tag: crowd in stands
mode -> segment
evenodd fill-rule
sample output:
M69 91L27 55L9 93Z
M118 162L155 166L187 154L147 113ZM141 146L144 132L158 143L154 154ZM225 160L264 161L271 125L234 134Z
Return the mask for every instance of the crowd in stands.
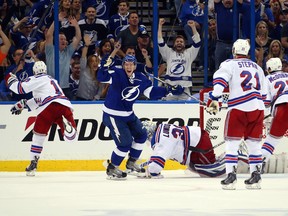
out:
M153 67L153 46L159 46L159 52L165 39L157 44L152 41L151 34L147 30L147 26L142 25L140 15L129 8L131 1L125 0L59 0L59 23L54 23L54 8L53 1L47 0L21 0L17 1L11 0L0 0L0 100L18 100L31 97L31 95L20 96L12 94L7 88L4 79L9 72L15 73L20 82L33 75L32 68L35 61L42 60L47 64L48 74L55 78L54 66L55 62L54 51L55 47L54 28L59 26L59 83L65 94L70 100L104 100L109 85L100 83L97 79L98 65L105 55L109 55L113 50L115 41L121 42L121 48L115 58L119 65L126 54L134 54L140 67L146 66ZM198 68L203 68L203 45L204 7L208 4L208 50L209 56L208 65L210 74L215 72L223 61L232 57L232 47L235 37L234 33L235 25L235 13L238 25L236 29L237 38L255 40L255 53L256 61L264 70L267 60L273 57L278 57L283 61L288 61L288 0L255 0L255 39L250 38L250 2L246 0L237 0L237 11L233 11L233 0L211 0L207 3L203 0L163 0L162 9L174 10L177 24L183 27L185 48L194 47L198 49L192 49L193 55L182 56L184 62L193 62L196 55L199 62ZM167 57L167 53L159 53L158 72L159 76L163 75L164 80L169 83L169 72L176 74L181 65L171 66ZM190 84L186 86L193 88L192 68L188 68ZM177 39L182 43L181 37L176 36L173 45L173 51L177 50ZM200 35L201 46L199 50L198 46L199 41L194 41L196 33ZM184 49L177 54L180 55L185 49ZM185 73L187 76L187 67Z

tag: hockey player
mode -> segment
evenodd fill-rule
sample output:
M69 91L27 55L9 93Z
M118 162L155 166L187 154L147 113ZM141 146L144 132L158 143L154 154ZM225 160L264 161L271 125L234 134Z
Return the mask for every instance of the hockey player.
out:
M76 124L73 117L72 106L69 100L63 93L57 81L47 74L47 67L43 61L36 61L33 67L34 76L30 76L24 81L20 82L14 74L10 73L6 78L6 82L9 89L17 94L24 94L30 92L33 94L33 98L28 100L23 99L17 102L11 109L12 114L19 115L23 109L34 110L38 112L33 131L33 135L31 147L31 163L26 169L26 176L34 176L43 146L43 144L49 130L53 123L56 123L60 128L65 141L72 141L77 140Z
M103 122L110 130L111 135L117 147L112 153L111 160L108 165L106 172L108 176L107 179L125 179L128 173L121 171L118 167L129 151L129 157L126 166L129 172L135 172L145 174L145 169L141 168L135 163L139 157L145 145L144 144L147 138L146 130L142 127L142 123L134 113L133 108L133 104L140 94L144 94L147 98L154 99L159 99L166 96L168 93L177 94L182 94L183 89L180 85L174 88L157 87L153 87L151 81L140 71L135 71L136 65L136 58L130 55L126 55L123 60L123 68L118 68L114 66L114 58L121 46L120 42L116 42L114 50L109 57L104 57L98 72L98 80L101 82L105 82L110 84L103 108Z
M237 151L243 137L246 142L249 154L249 162L251 177L244 182L247 189L260 189L261 178L260 173L262 161L261 144L262 132L263 128L264 110L265 108L263 100L266 96L267 92L264 73L260 66L248 59L248 56L250 45L247 40L239 39L234 42L232 50L233 58L225 61L221 64L219 69L214 73L213 80L213 91L209 93L210 98L207 103L207 111L211 114L216 114L219 110L219 98L221 97L223 90L229 86L228 112L226 117L224 133L226 144L226 170L227 178L221 181L222 187L224 189L236 189L235 184L237 181L236 173L238 157Z
M268 87L267 101L265 101L265 105L270 105L272 106L271 110L271 114L273 118L271 124L270 129L268 133L264 143L262 147L263 165L262 171L266 163L269 159L278 143L284 135L288 128L288 111L287 113L288 105L288 73L282 71L282 64L280 58L270 58L266 64L266 69L269 75L266 76L266 79Z
M203 177L218 177L225 174L225 162L224 153L217 158L215 156L211 141L208 132L196 126L179 126L171 124L159 124L156 130L156 123L149 121L144 121L142 125L146 128L148 135L148 139L151 143L151 147L153 151L149 161L142 164L142 166L148 165L146 172L146 177L151 178L164 178L161 174L162 169L164 169L166 161L170 159L171 160L176 161L183 165L186 165L188 170L196 173ZM247 157L245 154L245 149L240 152L242 164L247 164ZM188 151L190 145L199 149L209 151L206 153L200 153L192 150Z
M156 127L155 123L144 121L143 124L148 133L148 137L151 137L150 141L153 152L150 158L146 173L146 177L151 178L164 178L161 174L162 169L164 169L166 161L170 159L178 162L183 165L187 166L189 170L198 173L202 176L211 177L216 177L225 174L225 166L223 157L217 161L213 149L206 154L188 151L188 146L193 146L205 150L212 148L212 144L209 137L209 134L204 130L199 127L193 126L183 126L183 127L170 124L159 124L155 132Z

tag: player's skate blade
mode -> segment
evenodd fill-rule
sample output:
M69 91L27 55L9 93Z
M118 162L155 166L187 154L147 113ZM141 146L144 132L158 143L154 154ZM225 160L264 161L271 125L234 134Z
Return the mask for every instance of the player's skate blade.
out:
M225 179L221 181L222 189L227 190L235 190L236 188L237 179L236 177L236 173L229 173L226 179Z
M260 186L261 181L261 177L260 172L256 171L254 171L251 175L251 177L243 182L245 183L247 189L261 189L261 184Z
M29 166L25 169L26 173L26 176L35 176L35 173L37 169L37 165L38 163L39 157L36 156L34 157L35 159L31 161Z
M111 163L109 163L106 170L107 177L105 178L108 180L124 180L128 179L125 177L127 177L127 173L122 171L118 169L119 168L115 166Z
M136 162L136 160L130 157L127 162L126 167L126 171L125 171L127 174L139 177L143 177L146 175L146 171L145 168L141 167Z

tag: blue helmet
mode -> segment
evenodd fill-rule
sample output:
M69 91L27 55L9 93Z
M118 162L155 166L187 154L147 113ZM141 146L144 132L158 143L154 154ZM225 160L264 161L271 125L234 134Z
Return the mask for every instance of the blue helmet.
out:
M136 65L137 60L136 60L135 56L130 55L126 55L123 60L123 64L126 62L132 62Z

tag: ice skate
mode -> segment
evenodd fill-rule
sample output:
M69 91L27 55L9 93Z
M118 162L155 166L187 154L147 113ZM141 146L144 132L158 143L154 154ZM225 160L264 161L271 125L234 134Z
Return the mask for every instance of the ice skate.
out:
M127 175L128 174L124 172L119 169L111 163L108 160L108 165L106 171L108 181L109 180L126 180Z
M138 176L138 177L145 176L145 170L146 172L145 168L141 167L136 162L137 160L131 157L130 156L126 164L127 171L126 169L127 174Z
M244 181L245 184L247 189L261 189L261 184L260 186L261 180L260 168L258 167L257 166L257 170L253 172L252 173L250 178Z
M31 160L31 162L29 166L25 169L26 172L26 176L35 176L35 173L37 169L37 166L39 158L40 157L34 156L35 159L33 160Z
M235 185L237 182L236 172L236 168L234 166L234 171L228 174L228 175L225 179L221 181L222 189L227 190L234 190L236 189Z

